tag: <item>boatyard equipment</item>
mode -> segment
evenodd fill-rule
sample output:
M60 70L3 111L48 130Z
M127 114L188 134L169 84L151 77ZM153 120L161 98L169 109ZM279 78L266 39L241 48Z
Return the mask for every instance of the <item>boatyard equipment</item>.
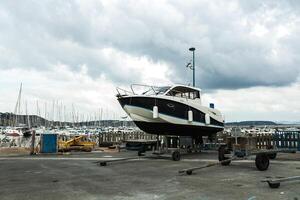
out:
M125 161L136 160L140 160L141 158L146 159L165 159L170 157L164 155L171 155L171 159L175 161L179 161L181 158L181 154L184 153L190 153L194 150L197 151L194 149L192 149L193 144L192 143L194 142L192 138L191 137L165 136L160 140L159 141L160 136L157 136L157 140L128 140L125 148L129 148L131 150L138 150L138 156L134 157L130 157L117 159L114 159L103 161L96 162L101 166L107 166L108 163L112 163ZM146 151L149 151L152 150L152 154L150 155L145 155Z
M43 134L41 134L41 151L39 152L44 153L57 153L58 148L58 144L57 140L58 136L57 134L47 133Z
M226 159L228 160L219 161L221 162L210 163L206 165L197 167L183 169L178 171L181 175L181 173L186 173L187 175L191 175L193 172L194 171L210 167L222 164L232 160L234 159Z
M263 171L268 169L269 165L269 159L275 158L278 152L287 153L295 153L295 149L278 149L274 148L262 149L257 149L256 146L257 142L255 137L249 136L241 136L231 137L231 136L226 138L226 144L220 145L218 152L218 156L219 162L213 163L203 166L190 168L179 170L179 173L185 173L191 175L193 171L213 166L219 165L224 165L224 166L228 165L232 162L230 161L247 159L251 156L256 156L255 163L258 170Z
M257 149L257 138L254 136L237 136L233 137L231 136L226 138L226 143L225 145L221 145L218 151L218 157L219 161L229 160L227 162L223 162L220 164L225 165L229 165L231 161L237 158L241 158L246 159L251 156L256 156L255 163L256 166L258 170L263 171L268 169L269 165L269 159L275 159L276 155L280 152L285 153L295 153L295 149L278 149L271 146L267 146L266 149Z
M139 160L144 159L142 160L149 159L165 159L165 157L159 155L145 156L144 154L140 156L131 157L121 158L112 159L104 161L99 161L95 162L97 163L101 166L107 166L107 164L112 163L116 163L124 161L130 161Z
M80 136L75 136L75 137L71 139L66 141L61 140L60 139L58 143L59 149L59 151L64 152L73 150L80 151L84 151L88 152L92 151L96 144L96 142L89 141L87 137L88 136L82 135Z
M123 158L110 160L102 161L98 161L97 164L98 162L100 166L107 166L108 163L119 162L124 161L135 160L139 160L140 158L140 156L135 156L137 157L133 157Z
M148 151L154 149L156 145L156 140L146 140L141 139L137 140L129 140L123 141L126 145L126 149L129 150L144 151Z
M279 187L281 182L294 181L300 180L300 176L293 176L291 177L282 178L268 179L263 180L260 182L267 182L269 186L269 187L273 188L277 188Z
M178 161L181 159L181 155L200 151L200 142L195 140L195 138L188 136L164 136L160 139L159 135L157 135L156 143L156 147L152 149L152 154L158 156L166 155L170 155L173 161ZM147 148L141 148L138 152L138 156L144 155L144 154L147 150ZM150 141L153 142L153 140Z

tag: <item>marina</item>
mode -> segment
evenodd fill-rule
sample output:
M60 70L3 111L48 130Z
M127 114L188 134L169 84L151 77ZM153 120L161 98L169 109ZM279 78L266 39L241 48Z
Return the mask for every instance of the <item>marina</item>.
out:
M103 0L81 1L17 1L10 0L0 3L0 200L108 200L241 200L300 200L300 83L299 52L300 12L298 3L292 0L254 1L231 0L205 1L107 1Z
M75 126L42 126L32 127L30 136L16 135L11 134L12 127L2 126L0 137L0 158L1 166L0 183L4 186L0 192L1 199L7 200L18 199L80 199L222 199L289 199L297 199L300 195L298 188L300 183L297 178L300 168L300 136L299 125L286 125L286 124L247 126L225 125L224 130L217 133L214 137L202 135L202 141L197 145L192 137L182 136L159 135L146 133L129 121L108 121L88 122L80 127L80 122ZM224 144L233 144L231 155L221 154ZM264 160L258 161L257 155L270 156L266 165ZM246 145L245 152L238 145ZM226 164L230 158L230 165ZM274 158L270 158L275 153ZM225 157L220 159L220 155Z

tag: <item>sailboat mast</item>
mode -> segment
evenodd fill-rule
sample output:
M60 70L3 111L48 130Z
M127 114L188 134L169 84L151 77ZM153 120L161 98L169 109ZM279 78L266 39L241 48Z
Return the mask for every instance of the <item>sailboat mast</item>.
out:
M28 113L27 106L27 100L25 103L25 107L27 120L27 124L28 128L31 128L31 125Z
M47 116L47 102L45 102L45 110L44 117L45 127L47 127L47 118L46 120Z
M21 83L19 91L17 100L16 105L14 110L15 118L13 121L13 126L17 126L18 120L18 114L20 114L20 105L21 107L20 103L21 101L22 87L22 83Z

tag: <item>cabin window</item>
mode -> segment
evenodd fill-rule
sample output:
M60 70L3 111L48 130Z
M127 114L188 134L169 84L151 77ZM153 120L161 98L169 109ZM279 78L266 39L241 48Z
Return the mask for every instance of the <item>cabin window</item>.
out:
M200 96L199 91L196 91L188 93L190 94L190 98L193 99L200 98Z
M167 93L167 95L171 96L180 97L191 99L193 99L200 98L200 94L198 90L195 90L191 88L181 87L176 87L174 88Z

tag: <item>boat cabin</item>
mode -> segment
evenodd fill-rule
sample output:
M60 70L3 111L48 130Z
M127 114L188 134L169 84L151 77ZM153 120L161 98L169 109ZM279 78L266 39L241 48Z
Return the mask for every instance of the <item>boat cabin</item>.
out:
M197 90L197 89L185 86L174 86L167 91L165 95L171 96L180 97L191 99L200 99L200 90Z

